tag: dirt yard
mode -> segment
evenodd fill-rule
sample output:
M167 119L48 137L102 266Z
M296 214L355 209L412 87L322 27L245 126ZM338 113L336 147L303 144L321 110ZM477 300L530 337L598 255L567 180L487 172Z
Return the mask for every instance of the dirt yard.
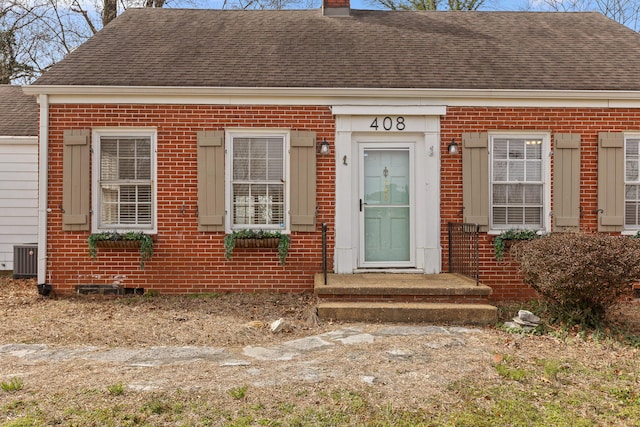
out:
M381 416L394 425L408 413L437 425L467 412L471 403L475 412L492 411L491 401L499 399L502 383L508 381L511 392L533 384L552 388L546 399L571 400L585 393L605 393L597 398L607 410L600 408L588 399L569 414L599 424L638 425L640 417L640 393L638 349L610 340L563 330L540 336L508 333L497 328L459 328L447 326L363 324L330 322L315 318L315 299L309 295L257 294L207 295L175 297L153 296L119 297L81 296L58 298L39 297L33 281L0 278L0 381L5 385L15 378L20 380L19 390L0 391L0 425L305 425L305 415L320 408L338 418L314 425L380 425ZM619 315L628 332L640 334L640 305L627 303ZM619 395L605 392L611 389L631 391L638 409L630 415L620 418L618 406ZM284 318L283 331L271 333L270 323ZM361 400L365 409L354 406L354 396ZM511 378L522 369L525 379ZM613 374L613 383L601 384ZM25 419L34 423L10 424Z

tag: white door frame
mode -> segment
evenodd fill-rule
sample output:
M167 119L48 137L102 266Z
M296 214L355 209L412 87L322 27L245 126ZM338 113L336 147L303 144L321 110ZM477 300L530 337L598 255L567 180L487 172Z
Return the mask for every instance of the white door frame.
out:
M365 150L405 151L409 153L409 205L410 213L409 224L410 222L409 260L404 262L392 261L367 262L365 259L365 231L364 208L358 209L359 235L359 245L358 268L400 268L415 267L415 173L416 168L414 151L415 140L408 139L405 141L395 141L398 136L392 136L391 141L383 136L381 137L376 135L375 138L370 136L357 141L358 151L358 202L364 201L364 154Z
M441 269L440 220L440 117L446 115L446 106L369 106L335 106L331 109L336 118L335 169L336 173L335 190L335 232L334 271L339 274L350 274L364 271L359 267L360 247L359 193L359 141L373 140L378 139L387 141L391 145L395 142L415 141L414 156L414 173L415 267L397 270L402 272L439 273ZM384 123L386 117L390 118L392 126L380 126L376 129L371 127L374 119L378 118L378 123ZM403 126L397 127L398 117L402 117Z

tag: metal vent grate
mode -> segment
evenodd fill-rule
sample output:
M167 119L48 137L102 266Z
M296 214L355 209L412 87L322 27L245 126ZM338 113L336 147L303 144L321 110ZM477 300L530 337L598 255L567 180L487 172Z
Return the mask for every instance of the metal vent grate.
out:
M28 278L37 277L37 245L34 244L30 245L14 245L14 252L13 261L14 265L13 276L15 278Z

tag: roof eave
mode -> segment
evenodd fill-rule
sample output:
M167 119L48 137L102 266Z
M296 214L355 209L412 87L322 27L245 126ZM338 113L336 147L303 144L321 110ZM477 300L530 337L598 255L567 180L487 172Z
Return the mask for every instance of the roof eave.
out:
M503 89L391 88L321 88L261 87L220 87L112 86L41 85L23 86L24 92L29 95L48 94L50 103L71 102L89 102L83 98L90 97L92 102L100 102L99 99L107 98L120 102L153 103L175 103L236 104L241 101L251 101L259 103L261 99L273 103L275 99L287 103L294 103L324 105L350 105L355 102L369 104L372 100L379 99L383 104L393 100L401 100L413 105L465 105L488 102L490 104L501 101L510 104L515 101L547 102L553 104L558 102L569 105L580 104L587 102L604 107L640 107L640 90L549 90Z

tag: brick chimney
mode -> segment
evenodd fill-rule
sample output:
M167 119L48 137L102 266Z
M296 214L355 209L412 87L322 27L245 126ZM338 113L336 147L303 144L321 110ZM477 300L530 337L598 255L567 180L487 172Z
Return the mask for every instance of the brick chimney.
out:
M350 14L350 0L323 0L322 11L324 16L341 17L348 17Z

